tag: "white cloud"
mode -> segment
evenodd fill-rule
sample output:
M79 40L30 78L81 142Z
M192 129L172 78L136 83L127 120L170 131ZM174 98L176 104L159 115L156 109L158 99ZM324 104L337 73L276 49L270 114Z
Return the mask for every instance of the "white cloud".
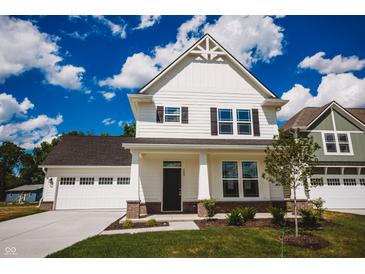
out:
M67 33L65 32L63 33L75 39L81 40L83 41L93 32L88 32L82 33L77 31L73 31L75 32Z
M357 71L363 69L365 66L365 59L360 60L357 56L343 57L342 55L338 55L330 59L324 58L326 52L318 52L312 56L308 56L297 66L300 68L306 68L316 70L322 74L341 73L353 71Z
M194 16L189 20L180 25L177 31L176 41L160 46L156 46L150 54L141 53L136 53L127 58L121 69L120 73L99 82L101 86L109 86L115 88L138 88L154 77L158 72L169 64L202 36L203 32L209 32L241 61L248 67L259 61L269 62L274 57L282 54L283 29L275 24L273 18L265 16L222 16L215 22L211 24L206 23L206 16Z
M0 96L0 124L9 121L14 115L17 116L21 116L27 114L28 110L33 108L34 106L28 98L24 98L23 102L18 102L16 98L15 98L10 94L5 93L1 93Z
M45 115L39 115L38 117L27 120L23 122L15 123L10 123L0 126L0 142L7 141L13 142L22 147L26 149L32 149L36 146L39 146L41 142L45 141L49 142L58 135L56 126L63 122L63 118L62 115L59 115L55 118L51 118Z
M49 83L54 85L58 85L69 89L81 89L82 87L82 77L85 70L83 67L76 67L72 65L67 65L63 66L55 66L47 71L46 74L46 78Z
M121 120L119 121L118 122L118 126L121 127L122 127L124 122Z
M161 17L162 16L156 15L144 15L140 16L140 22L138 26L134 29L143 29L151 27L157 23L158 23Z
M283 28L275 24L274 19L268 16L221 16L217 21L211 24L206 24L203 31L210 34L239 60L246 66L250 67L259 61L268 62L273 58L282 54Z
M118 36L122 39L125 39L126 37L126 29L127 25L126 24L122 25L116 24L106 18L107 17L101 16L94 16L95 19L99 20L99 22L100 22L108 27L114 36Z
M109 92L103 91L101 92L100 92L104 98L108 101L112 100L116 95L116 93L114 92Z
M313 107L317 106L321 106L334 100L345 107L365 107L365 78L357 78L353 73L342 73L340 74L331 74L323 76L320 84L317 89L317 94L313 96L310 92L310 89L306 88L299 84L295 84L293 88L283 94L282 99L290 100L281 110L278 114L278 120L286 120L292 116L301 109L309 106Z
M52 80L51 84L59 85L65 88L78 89L81 87L81 79L80 75L84 72L83 68L70 65L62 66L58 63L64 59L59 55L59 48L56 42L58 38L45 33L41 33L36 26L29 21L19 19L11 18L7 16L0 16L0 35L1 39L0 48L0 83L2 83L10 76L19 75L24 72L33 68L41 69L46 75L48 81Z
M134 88L138 87L142 85L146 82L154 77L159 71L153 59L149 56L142 53L137 53L130 57L128 57L122 68L120 73L110 78L108 78L99 82L100 86L110 86L116 88Z
M112 120L111 118L107 118L103 120L102 123L107 126L112 125L116 123L116 120Z

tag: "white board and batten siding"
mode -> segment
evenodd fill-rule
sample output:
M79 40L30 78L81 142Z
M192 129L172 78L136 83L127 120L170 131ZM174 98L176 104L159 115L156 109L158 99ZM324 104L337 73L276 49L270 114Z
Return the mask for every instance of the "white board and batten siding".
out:
M130 167L106 168L98 167L96 168L48 168L44 185L43 200L45 202L55 202L55 209L121 209L126 208L126 201L134 198L135 194L131 185L117 184L117 177L130 177ZM60 184L61 177L70 177L75 178L75 185L64 185ZM94 185L80 185L80 177L94 177ZM112 177L114 182L110 185L99 185L99 177ZM53 181L53 187L49 181L51 177Z
M151 86L146 93L153 95L153 103L140 103L138 106L137 117L137 137L172 138L233 138L237 139L252 138L270 139L279 131L276 122L276 109L273 107L262 107L261 105L267 96L257 89L254 85L249 83L247 79L230 65L226 63L190 61L189 58L180 63L171 71L166 74L164 79ZM233 109L234 120L236 115L235 109L259 109L260 136L226 135L211 136L210 119L210 107ZM165 106L177 107L186 106L189 110L189 120L188 124L175 123L156 123L156 106Z

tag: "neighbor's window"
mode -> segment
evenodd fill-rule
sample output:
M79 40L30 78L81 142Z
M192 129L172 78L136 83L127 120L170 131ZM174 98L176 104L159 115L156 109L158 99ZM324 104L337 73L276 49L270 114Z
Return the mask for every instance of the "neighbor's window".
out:
M325 143L327 152L337 152L336 142L335 135L334 133L325 133Z
M223 197L239 197L238 178L238 166L237 162L233 161L223 161L222 164L222 170L223 190Z
M311 186L322 186L324 185L323 180L323 178L311 178L310 180Z
M337 134L339 146L339 149L341 153L349 153L350 151L348 136L346 133L340 133L338 134Z
M338 178L327 178L327 185L330 186L340 186L340 179Z
M218 111L219 129L219 134L233 134L233 120L232 109L219 109Z
M251 125L252 127L251 118L251 110L239 109L237 111L237 133L240 135L251 135Z
M180 108L178 107L165 107L165 122L180 122Z
M60 180L60 184L63 185L75 185L75 178L73 177L62 177Z
M343 181L345 186L355 186L357 185L356 180L355 178L344 178Z
M130 183L130 178L128 177L118 177L117 180L117 184L120 185L129 185Z
M93 185L94 183L94 178L92 177L81 177L80 180L80 185Z
M350 153L350 137L348 133L337 133L337 135L334 133L324 133L325 148L327 153Z
M243 186L244 196L247 197L259 197L258 178L257 163L255 162L242 162L242 170Z
M113 178L111 177L100 177L99 180L99 185L112 185L113 183Z

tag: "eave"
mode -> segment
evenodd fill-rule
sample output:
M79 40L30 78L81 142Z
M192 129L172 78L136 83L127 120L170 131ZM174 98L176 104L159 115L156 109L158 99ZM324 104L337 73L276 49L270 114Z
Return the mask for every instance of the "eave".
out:
M135 118L137 113L138 103L149 103L153 102L153 97L152 95L138 94L128 94L128 99L133 113Z
M289 100L278 99L268 98L269 99L265 99L262 103L261 106L268 107L273 107L280 108L285 105L285 104L289 102Z

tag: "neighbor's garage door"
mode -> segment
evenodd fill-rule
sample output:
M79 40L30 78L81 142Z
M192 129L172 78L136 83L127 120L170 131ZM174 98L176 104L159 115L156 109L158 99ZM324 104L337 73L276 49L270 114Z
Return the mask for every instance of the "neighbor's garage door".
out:
M56 203L56 209L115 209L126 208L126 201L128 198L130 192L129 177L101 177L103 178L85 177L80 178L74 177L63 177L59 179L58 191Z
M319 176L312 178L312 183L314 178L314 184L317 184L317 187L311 187L310 192L310 198L315 199L320 197L325 200L325 207L330 209L365 208L365 175L337 175L339 176L331 175L324 175L322 178Z

